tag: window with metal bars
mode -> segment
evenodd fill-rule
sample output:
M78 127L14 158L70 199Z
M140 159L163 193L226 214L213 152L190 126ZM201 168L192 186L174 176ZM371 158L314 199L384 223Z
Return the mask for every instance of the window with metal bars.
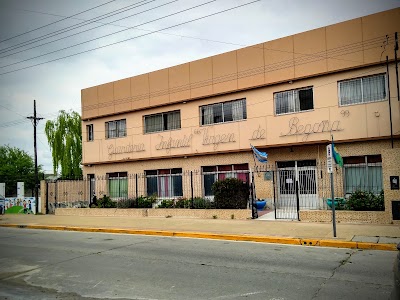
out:
M368 76L354 79L346 80L338 82L338 86L339 102L341 106L363 103L375 102L385 100L387 99L386 92L386 74L377 74L379 75Z
M314 108L313 103L313 87L306 87L303 88L286 91L274 93L275 113L277 115L292 113L303 111L311 110Z
M106 139L112 138L125 137L126 135L126 119L122 119L120 120L110 121L105 123L105 135Z
M144 116L144 132L147 133L157 132L164 131L179 129L181 128L181 120L180 111L174 111L156 114Z
M247 119L246 99L241 99L232 101L225 102L212 104L200 107L201 125L206 125L220 123L236 121L240 120Z

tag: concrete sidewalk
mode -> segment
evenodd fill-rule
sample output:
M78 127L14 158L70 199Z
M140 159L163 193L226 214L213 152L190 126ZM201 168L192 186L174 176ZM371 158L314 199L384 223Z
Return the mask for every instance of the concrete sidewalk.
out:
M0 226L60 230L87 231L118 233L159 235L237 240L306 245L369 249L396 250L395 245L400 242L400 226L396 225L348 224L337 224L337 237L333 238L333 227L331 223L306 223L293 221L232 220L176 218L101 217L87 216L83 217L79 216L30 215L7 214L0 216Z

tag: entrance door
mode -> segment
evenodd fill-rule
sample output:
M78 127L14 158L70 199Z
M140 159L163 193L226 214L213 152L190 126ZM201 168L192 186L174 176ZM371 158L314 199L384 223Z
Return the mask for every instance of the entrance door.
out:
M277 197L275 205L276 213L276 218L287 219L298 219L298 210L308 208L306 209L317 208L318 206L318 200L316 178L316 160L304 160L302 161L297 161L277 162L278 174ZM298 200L297 199L297 188L298 190ZM297 200L299 203L297 206Z

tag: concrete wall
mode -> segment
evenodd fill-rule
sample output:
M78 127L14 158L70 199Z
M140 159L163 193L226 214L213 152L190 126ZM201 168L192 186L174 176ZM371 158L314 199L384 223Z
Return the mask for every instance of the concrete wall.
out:
M376 211L351 211L335 210L335 216L337 223L355 223L378 224L391 224L391 217L388 211L374 212ZM300 212L300 221L307 222L332 222L332 210L304 210Z
M54 214L61 216L69 215L84 216L121 216L144 217L183 217L188 218L217 219L247 219L251 218L251 210L233 210L211 209L158 209L160 208L152 209L110 209L86 208L88 209L80 208L57 208Z

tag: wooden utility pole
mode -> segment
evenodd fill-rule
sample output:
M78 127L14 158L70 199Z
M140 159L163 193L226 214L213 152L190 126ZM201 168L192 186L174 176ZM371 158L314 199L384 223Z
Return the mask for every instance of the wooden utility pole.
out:
M39 185L38 174L37 155L37 135L36 128L39 121L43 119L44 118L38 118L36 112L36 100L34 100L34 115L26 118L31 120L34 127L34 150L35 170L35 204L35 212L37 215L38 211L38 205L39 207L38 198L38 189Z

